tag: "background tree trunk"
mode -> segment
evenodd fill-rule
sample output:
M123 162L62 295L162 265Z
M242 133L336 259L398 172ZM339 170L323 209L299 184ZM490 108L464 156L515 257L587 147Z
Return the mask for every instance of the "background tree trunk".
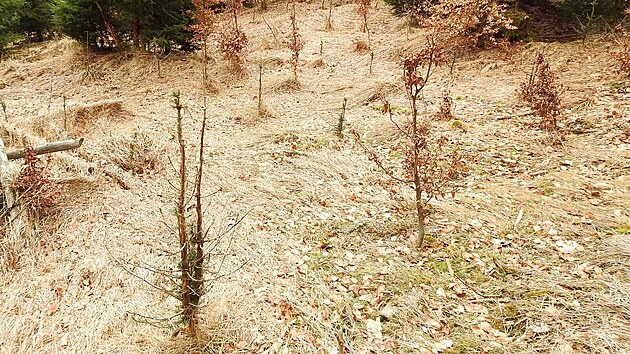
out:
M111 24L100 3L98 0L96 0L95 3L99 11L99 13L108 31L108 32L113 39L117 47L122 50L124 47L123 43L117 35L115 30Z

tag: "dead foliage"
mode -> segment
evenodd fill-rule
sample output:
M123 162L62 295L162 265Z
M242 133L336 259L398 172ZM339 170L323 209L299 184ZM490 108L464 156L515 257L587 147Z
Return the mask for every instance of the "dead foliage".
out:
M418 21L421 25L428 27L434 32L444 37L446 42L454 46L475 46L481 48L497 45L501 31L515 29L511 20L507 17L505 5L501 5L495 0L447 0L437 2L428 2L424 5L425 11L421 12L431 14L427 17L420 13Z
M317 58L309 64L309 67L314 68L324 68L327 66L323 59L321 58Z
M294 81L298 81L298 68L300 51L301 51L304 45L301 35L299 33L299 29L297 25L296 13L295 4L293 4L292 12L291 17L291 35L289 43L289 49L291 50L292 54L290 62L292 69Z
M542 129L546 131L558 131L558 126L557 121L561 111L561 106L560 91L561 87L558 83L558 77L552 69L542 53L539 53L533 65L532 69L527 81L522 84L518 93L520 99L527 103L532 110L541 118L539 124Z
M354 40L353 43L352 48L352 52L360 54L364 54L370 52L370 47L368 43L368 42L361 40Z
M358 0L357 3L357 13L361 16L362 20L360 30L365 33L368 29L368 13L372 3L372 0Z
M244 32L230 26L222 27L217 36L218 47L226 61L227 60L232 65L234 69L242 70L244 62L244 51L248 43L248 39Z
M445 92L442 96L440 100L440 103L439 110L436 115L436 119L439 120L450 120L454 118L454 116L452 112L453 100L447 92Z
M130 172L134 175L149 176L159 173L162 169L161 158L164 153L164 149L150 136L144 132L135 132L130 135L123 135L111 139L105 143L104 147L106 158L124 170Z
M90 127L103 120L110 121L121 121L126 114L126 111L123 106L121 101L105 101L77 107L72 117L73 121L71 126L77 134L82 134L88 131Z
M297 80L294 78L289 78L289 79L273 84L270 86L269 91L277 93L285 93L296 92L300 90L301 88L301 83Z
M620 42L621 48L619 51L613 52L613 56L617 61L619 65L619 70L623 73L630 77L630 32L622 25L618 25L617 29L620 35L619 44Z
M12 183L12 187L18 195L18 199L20 203L28 208L35 216L43 216L54 206L58 194L58 190L52 182L47 178L45 166L42 163L41 159L36 156L35 151L31 149L27 149L24 159L24 164L19 173Z

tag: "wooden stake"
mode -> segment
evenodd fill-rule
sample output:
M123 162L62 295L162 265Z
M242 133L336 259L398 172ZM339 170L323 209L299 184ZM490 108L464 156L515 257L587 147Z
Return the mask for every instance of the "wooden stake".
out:
M81 146L84 140L83 138L76 139L63 141L50 143L43 145L32 148L34 149L36 155L47 154L62 151L70 150L78 148ZM21 149L13 151L4 154L8 160L13 160L25 157L27 149ZM4 151L4 144L2 144L1 150ZM0 160L2 157L0 153Z

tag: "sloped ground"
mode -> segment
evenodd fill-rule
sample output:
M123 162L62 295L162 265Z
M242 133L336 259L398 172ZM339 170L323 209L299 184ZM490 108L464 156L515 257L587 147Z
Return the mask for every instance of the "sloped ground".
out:
M429 244L419 252L412 248L413 218L400 203L391 201L380 180L384 178L351 139L338 139L332 134L344 98L348 98L347 123L372 144L390 144L394 128L368 99L378 94L390 100L401 118L408 105L401 88L397 54L422 44L422 32L408 29L379 5L370 15L374 53L373 74L369 72L370 54L353 53L353 41L365 40L352 4L333 8L333 31L325 31L326 11L317 4L297 4L299 27L306 44L300 60L300 90L284 90L282 83L290 77L289 50L280 42L289 36L289 13L283 4L264 14L245 13L241 22L250 40L247 76L235 78L218 59L212 68L213 85L219 92L210 98L206 184L208 194L221 189L209 202L209 212L225 225L248 213L233 240L221 277L210 290L204 314L207 336L194 348L182 337L171 338L175 325L166 320L162 329L134 320L134 314L167 319L178 305L139 278L162 285L165 280L145 268L173 269L176 238L170 231L176 173L168 160L175 158L175 113L170 102L172 90L181 89L187 105L185 134L194 147L201 115L199 56L173 55L161 61L143 54L86 56L77 44L65 39L20 50L0 65L0 86L8 110L1 137L14 147L81 134L87 143L78 151L53 155L48 163L51 177L66 184L61 205L51 217L44 219L42 236L33 236L22 250L16 269L6 266L1 278L0 352L120 352L361 353L484 352L623 353L630 348L629 261L628 230L630 226L628 81L617 73L606 42L516 45L504 51L472 53L456 62L450 88L457 123L443 122L436 128L459 135L474 158L459 194L436 203L429 225ZM544 134L530 124L536 119L515 99L515 91L526 76L536 52L544 50L564 85L566 143L560 147L549 147ZM427 110L434 110L451 79L447 68L441 68L427 90ZM257 64L263 60L263 100L271 116L257 117ZM140 171L137 156L146 158Z

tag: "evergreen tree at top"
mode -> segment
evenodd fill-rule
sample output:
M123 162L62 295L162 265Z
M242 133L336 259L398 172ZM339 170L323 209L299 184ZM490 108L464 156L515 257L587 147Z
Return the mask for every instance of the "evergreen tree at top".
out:
M52 0L26 0L25 6L20 13L20 21L16 29L18 31L27 35L34 34L38 41L43 41L46 35L52 31L53 25L53 4Z
M54 21L60 31L75 39L85 43L87 37L89 37L88 45L97 47L112 46L112 29L123 43L144 49L149 49L150 45L169 51L175 45L184 50L190 49L190 41L192 34L187 27L194 22L190 17L193 7L190 0L99 0L98 4L102 10L100 14L96 0L55 0L54 15ZM110 27L106 25L105 20L109 21Z
M15 40L19 39L19 35L15 30L15 26L19 25L20 11L25 5L24 0L0 0L0 50Z
M114 5L117 10L118 19L122 24L122 29L128 36L135 47L146 48L150 45L160 47L169 51L174 43L184 49L189 49L192 33L186 28L194 22L190 16L193 9L192 2L188 0L116 0Z
M95 1L91 0L56 0L53 8L54 14L54 22L59 31L83 43L86 43L91 46L102 46L105 44L107 31L101 18ZM101 0L101 5L108 8L110 1Z

